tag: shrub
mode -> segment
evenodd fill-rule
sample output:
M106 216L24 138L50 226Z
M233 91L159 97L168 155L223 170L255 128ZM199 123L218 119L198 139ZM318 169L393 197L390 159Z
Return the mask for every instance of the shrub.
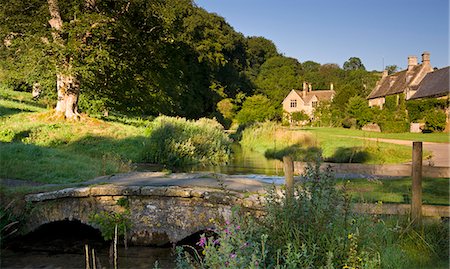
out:
M153 121L147 131L149 137L146 142L144 147L142 160L148 162L162 164L174 167L180 167L193 164L214 165L225 163L229 160L231 141L223 131L223 128L217 121L208 119L201 119L197 121L190 121L183 118L160 116Z
M356 121L356 124L358 128L360 128L366 124L372 122L373 120L373 114L368 104L366 99L359 96L353 96L348 100L347 109L347 113L350 117Z
M442 131L445 129L446 125L446 115L444 111L436 109L432 109L434 110L428 110L424 116L425 122L425 129L433 132L436 131Z
M306 121L310 119L308 115L304 112L303 111L299 111L297 112L293 112L291 116L293 121L299 122Z

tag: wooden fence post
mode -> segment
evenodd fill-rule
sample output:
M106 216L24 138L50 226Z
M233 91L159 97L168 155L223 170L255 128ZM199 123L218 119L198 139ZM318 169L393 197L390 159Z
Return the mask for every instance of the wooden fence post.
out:
M422 142L413 142L412 157L412 188L411 211L411 218L414 224L421 224L422 212Z
M284 156L283 159L284 169L285 177L286 193L286 197L290 197L289 198L293 197L294 191L294 177L293 179L294 169L293 160L291 156Z

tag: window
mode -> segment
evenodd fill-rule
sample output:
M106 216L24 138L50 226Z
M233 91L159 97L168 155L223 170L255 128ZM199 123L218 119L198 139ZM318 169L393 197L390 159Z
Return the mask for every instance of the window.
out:
M312 107L315 107L313 108L317 107L318 103L317 101L313 101L312 103Z
M292 99L291 101L290 99L290 107L292 108L297 107L297 100L296 99Z

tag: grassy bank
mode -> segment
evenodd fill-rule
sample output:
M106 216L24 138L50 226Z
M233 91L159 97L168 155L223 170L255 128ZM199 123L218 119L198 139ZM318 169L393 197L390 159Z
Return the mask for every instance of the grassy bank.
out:
M145 139L143 132L144 128L113 122L108 122L84 116L77 122L69 122L55 116L51 110L46 108L45 102L32 100L31 94L26 92L17 92L2 88L0 92L0 151L2 152L0 162L0 178L21 179L44 183L66 183L81 182L98 176L129 171L131 162L138 160L141 146Z
M307 131L319 137L332 135L335 136L352 136L364 138L377 138L394 139L414 141L432 142L441 143L450 143L450 137L448 133L387 133L369 132L360 130L340 128L313 127L306 127L304 128L300 128L297 130Z
M0 168L0 178L29 180L42 183L54 183L58 184L82 182L99 176L127 172L133 169L133 163L147 161L170 166L188 163L216 163L226 161L228 157L228 149L229 141L220 125L214 120L187 121L181 118L160 117L153 122L145 120L116 116L100 119L82 115L79 121L68 121L55 115L51 109L45 108L45 104L32 100L30 93L13 91L2 88L0 92Z
M381 201L384 203L411 203L411 178L407 177L408 178L394 179L373 180L361 179L353 179L349 181L345 180L339 180L337 186L341 188L345 183L348 193L352 196L352 200L356 202L369 202L371 203ZM424 178L422 182L422 195L423 204L436 205L450 205L449 196L449 179L443 178Z
M312 146L319 147L322 151L324 159L331 162L351 162L356 163L379 164L406 163L405 162L411 161L411 151L410 147L349 137L359 135L362 133L344 132L345 129L323 128L315 128L293 129L286 128L270 122L247 127L242 133L242 138L240 142L244 148L263 153L274 149L279 150L297 144L304 146ZM425 158L430 154L425 152Z

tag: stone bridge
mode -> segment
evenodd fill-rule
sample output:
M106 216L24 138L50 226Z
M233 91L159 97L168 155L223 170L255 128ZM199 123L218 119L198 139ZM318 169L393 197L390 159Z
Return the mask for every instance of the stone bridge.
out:
M132 223L131 231L128 232L128 237L131 243L137 245L161 245L177 242L191 235L212 227L211 219L220 220L230 219L233 206L238 205L243 209L250 211L254 214L261 214L259 195L218 189L200 187L154 186L119 186L111 184L77 188L71 188L50 192L26 195L25 200L33 204L29 219L25 228L25 232L30 232L45 224L57 221L68 220L78 220L97 229L95 224L91 223L90 219L93 214L101 212L111 212L122 213L127 209L117 201L126 199L128 208L131 213L129 217Z

